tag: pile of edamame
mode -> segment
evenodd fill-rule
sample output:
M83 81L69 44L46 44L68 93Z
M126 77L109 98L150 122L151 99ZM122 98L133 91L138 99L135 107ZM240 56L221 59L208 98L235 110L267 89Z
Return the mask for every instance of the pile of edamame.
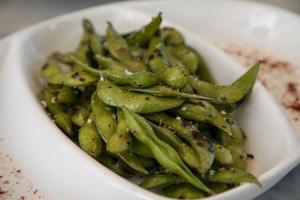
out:
M259 67L258 63L230 85L215 85L213 78L200 55L190 46L186 44L183 36L179 31L173 28L160 27L162 21L161 12L146 25L140 29L126 34L120 34L109 21L104 35L97 34L91 22L87 19L83 19L83 34L77 48L72 52L64 53L56 52L51 55L42 69L41 73L45 83L42 91L45 108L53 120L62 131L88 154L116 173L129 179L136 178L141 181L139 185L144 188L172 198L187 199L195 199L202 198L228 190L245 182L260 184L252 174L246 171L247 161L250 157L245 150L246 135L232 117L230 113L241 105L249 96L256 79Z

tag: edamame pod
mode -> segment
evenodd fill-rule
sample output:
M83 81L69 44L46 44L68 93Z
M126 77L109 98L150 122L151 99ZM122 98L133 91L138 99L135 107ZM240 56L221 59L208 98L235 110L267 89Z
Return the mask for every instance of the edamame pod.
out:
M156 17L152 18L152 21L148 24L139 30L140 31L135 32L129 36L127 40L129 45L136 46L145 46L151 39L159 29L160 25L162 21L161 13L159 13Z
M97 77L89 73L81 71L65 73L58 65L53 62L48 62L42 69L42 75L48 83L55 84L63 84L72 87L84 86L93 84L94 83L98 80Z
M134 89L128 89L131 91L143 93L150 94L156 96L170 97L174 97L190 99L194 99L207 100L209 101L211 99L200 95L193 94L181 92L168 87L163 85L157 85L150 88L140 89L132 88Z
M106 153L102 153L100 157L99 156L99 161L105 166L114 172L120 175L121 176L125 177L129 177L130 175L123 167L125 164L122 163L122 161L115 157Z
M181 157L186 164L193 168L197 168L198 166L198 161L199 163L197 156L192 148L189 146L179 138L177 136L175 132L168 129L167 128L158 126L152 123L150 123L154 130L157 134L157 136L169 144L174 148L177 149L178 152Z
M174 149L166 143L161 140L157 138L153 130L149 124L148 124L144 118L138 115L126 108L122 108L129 128L132 134L141 142L148 146L151 150L154 156L159 163L166 168L171 170L173 173L177 174L193 185L199 189L209 193L210 189L205 186L189 169L183 162L180 157Z
M183 45L184 43L184 38L182 34L177 30L173 28L167 27L161 29L161 36L163 40L166 45L172 45L176 46L179 45Z
M155 38L151 40L150 45L148 49L146 54L148 55L147 60L149 64L150 68L154 73L158 75L159 79L164 83L169 86L176 89L180 89L184 87L188 82L189 77L188 70L180 62L170 55L168 53L165 48L164 44L163 44L159 39Z
M57 124L59 128L61 128L63 132L69 135L72 135L73 133L73 129L71 121L71 117L67 113L63 111L63 107L57 102L55 95L51 93L49 89L45 88L43 92L43 98L46 103L46 107L51 114L56 124Z
M182 121L180 117L175 119L171 117L164 113L158 113L154 114L145 116L150 120L165 126L171 129L174 129L179 136L183 138L190 143L191 146L194 150L198 158L198 160L197 171L202 174L206 173L210 168L213 163L214 159L214 146L213 144L208 142L204 137L202 137L196 127L192 124L186 121Z
M261 183L257 180L257 178L250 173L240 170L231 168L233 169L227 170L220 170L216 172L213 174L209 175L208 180L212 182L225 183L230 183L239 184L247 182L248 183L254 183L261 187Z
M130 147L129 151L134 153L140 156L142 156L148 158L153 158L153 155L150 149L146 146L137 140L133 138L133 142L131 146Z
M259 67L258 63L251 68L242 76L232 84L227 86L219 86L208 83L204 81L202 81L192 77L189 78L189 82L192 87L196 90L198 94L208 97L213 98L212 102L218 104L232 104L236 103L244 98L251 90L255 82Z
M70 103L74 102L76 97L72 89L72 88L69 87L65 85L65 86L62 87L56 97L58 102L61 103Z
M203 57L193 49L195 53L196 53L198 57L198 61L199 63L197 69L196 74L199 79L207 82L210 83L214 84L215 82L215 80L208 67ZM192 49L191 46L190 48Z
M140 113L151 113L158 112L180 106L184 100L176 98L172 98L156 97L151 95L136 93L134 93L118 87L114 84L106 80L98 82L97 88L97 93L99 98L106 104L115 107L125 107L130 109L135 112Z
M91 101L91 106L93 113L93 118L97 128L98 132L104 141L107 142L110 137L112 136L116 129L116 122L115 115L111 107L108 106L104 103L98 98L96 93L95 92L92 96Z
M118 153L123 152L129 149L129 147L132 141L132 138L127 127L126 121L123 115L122 111L118 110L118 121L115 133L108 139L107 145L106 147L109 152L114 153Z
M74 57L72 57L72 58L76 64L80 65L83 69L94 75L99 76L105 77L114 82L120 85L130 85L134 87L139 87L143 88L145 87L149 87L157 83L158 81L157 77L153 73L144 71L132 73L126 70L126 69L121 71L117 70L98 70L91 67L86 64L81 62Z
M232 136L232 135L229 123L225 120L221 113L210 104L208 102L202 101L198 101L200 102L196 105L197 104L191 104L187 103L183 105L179 108L174 108L174 113L175 113L186 119L187 119L199 122L203 122L211 124L223 131L230 136Z
M113 27L111 23L108 23L108 26L106 32L106 38L107 46L108 50L113 57L126 65L133 71L140 71L147 70L147 69L146 65L140 62L136 61L135 61L131 58L130 51L125 39L119 34L117 32Z
M247 166L247 154L245 150L244 146L240 145L229 145L225 147L230 151L231 156L232 154L232 159L233 161L231 165L232 166L238 169L242 170L246 170Z
M219 144L216 144L215 147L215 160L222 165L229 165L233 163L233 158L230 151L223 146Z
M80 147L90 155L95 158L96 158L100 155L102 146L102 142L100 137L98 133L94 123L92 122L90 123L88 122L80 128L78 136L78 139Z
M173 185L163 189L164 194L165 194L169 197L176 199L200 199L205 197L205 194L201 191L194 187L188 184L181 184L179 185Z
M158 76L161 81L167 85L168 85L173 88L177 89L181 89L182 88L188 83L189 77L188 71L183 67L179 66L176 66L169 68L160 73Z
M63 112L53 113L53 118L55 122L63 131L64 132L68 134L68 135L72 135L73 133L73 131L71 119L70 115L66 114L68 113Z
M195 74L198 68L199 62L197 54L191 49L188 47L184 45L180 45L182 46L174 47L168 47L167 50L174 56L187 68L190 73L191 74Z
M83 106L75 105L77 106L72 107L70 110L71 117L72 123L80 127L83 126L88 119L89 113L87 109Z
M139 160L140 159L133 154L128 152L122 152L117 154L120 158L124 162L133 169L142 174L147 175L150 173L147 171Z
M82 35L80 43L76 50L74 54L79 61L85 62L90 64L89 56L87 55L90 55L89 41L90 37L90 32L93 27L87 27L90 26L86 23L88 22L87 20L83 20L82 22L82 26L84 30L83 35ZM72 67L72 71L77 72L81 71L82 69L79 65L75 64Z
M92 95L91 105L93 112L94 119L98 132L104 141L107 143L112 135L113 135L117 127L116 122L115 116L111 108L109 107L99 100L95 93ZM117 154L124 162L135 170L143 174L148 174L147 170L145 169L144 168L137 158L132 154L128 152L123 152Z
M84 31L87 36L88 37L86 42L87 42L90 49L91 53L95 54L99 54L102 55L103 53L103 49L100 38L98 35L96 35L94 26L93 26L92 22L87 19L83 19L83 25Z
M69 65L73 65L74 63L72 59L70 59L69 53L54 52L51 56L51 58L52 58L57 61L64 64Z
M142 181L139 185L144 188L147 189L154 189L166 187L170 185L177 184L184 182L184 180L177 176L169 174L155 174L155 175L148 177Z
M128 67L123 64L111 58L107 57L97 54L96 56L95 54L95 59L101 68L102 69L107 69L113 71L124 71L125 69L129 70L126 68Z
M53 61L48 61L43 67L41 73L43 77L48 83L53 84L63 84L65 75L61 68L58 65L58 64Z

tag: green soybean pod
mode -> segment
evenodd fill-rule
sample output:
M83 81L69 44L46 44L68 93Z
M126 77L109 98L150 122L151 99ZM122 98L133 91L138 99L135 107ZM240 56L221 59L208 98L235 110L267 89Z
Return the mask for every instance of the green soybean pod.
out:
M72 123L80 127L83 126L88 119L89 114L90 114L88 110L84 106L78 105L74 105L76 106L72 107L71 112L70 111Z
M168 47L167 50L181 62L188 70L191 74L195 74L198 68L199 62L197 54L191 49L188 47L184 45L180 45L182 46L170 47Z
M252 67L238 79L230 85L220 86L208 83L204 81L198 80L192 77L190 77L189 82L192 87L196 90L198 94L208 97L212 98L214 100L211 102L218 104L233 104L238 102L244 99L250 92L255 82L256 78L259 68L259 64L257 63Z
M195 152L197 156L198 160L197 171L202 174L205 174L210 168L213 163L214 159L214 145L206 140L202 135L201 137L201 135L196 127L190 123L186 121L182 121L180 117L176 119L171 117L164 113L156 113L151 115L147 115L146 118L150 120L160 124L160 125L164 125L171 128L175 130L178 135L186 140L191 146Z
M196 72L196 74L199 79L207 82L210 83L214 84L215 82L215 80L204 59L198 52L194 50L194 51L197 55L198 59L198 64L199 62ZM189 47L192 49L194 48Z
M152 123L149 124L154 128L154 130L157 134L157 136L169 144L178 151L179 154L185 162L188 165L193 168L197 168L199 163L197 156L194 151L194 150L178 137L177 136L175 132L168 129L167 128L158 126Z
M199 122L203 122L211 124L223 131L230 136L232 136L230 125L216 108L207 102L205 101L199 101L198 105L194 104L185 103L182 107L174 109L174 113L175 113L186 119L187 119Z
M119 61L130 67L132 71L136 71L147 70L147 69L146 65L140 62L132 60L130 53L130 50L126 41L113 27L111 23L108 23L108 26L106 32L106 38L107 46L108 50L112 56L113 57Z
M65 85L65 86L62 87L56 97L58 102L61 103L70 103L74 102L76 97L72 89L72 88L69 87Z
M159 52L156 52L158 46L159 47L161 44L161 38L157 37L158 36L153 36L150 41L148 47L144 53L144 59L148 61L149 61L150 57L156 55L154 54Z
M143 89L136 88L128 89L131 91L143 93L150 94L156 96L171 97L175 97L189 99L209 100L208 101L211 99L200 95L192 94L178 91L163 85L157 85L152 87Z
M91 35L90 36L90 47L92 51L94 54L95 55L102 55L104 50L103 49L103 48L100 37L98 35L94 34L93 34Z
M81 62L91 63L89 62L89 58L88 56L90 52L89 43L89 41L90 33L85 31L84 32L82 36L81 40L78 47L77 48L74 54L78 60L83 61ZM77 72L81 71L82 69L79 65L75 64L72 67L72 71ZM83 27L84 25L84 19L83 21Z
M232 185L230 188L227 183L220 183L214 182L210 182L206 184L210 187L208 188L210 188L217 194L224 192L232 188Z
M104 152L103 152L99 158L99 161L105 166L109 169L118 174L121 176L126 177L130 177L131 173L130 175L124 168L124 165L120 159L108 154Z
M130 147L129 151L134 153L140 156L148 158L153 158L153 155L150 149L146 146L137 140L133 138L133 142L131 146Z
M129 36L127 40L128 40L129 45L136 46L145 46L151 39L159 29L160 25L162 21L161 13L159 13L156 17L152 18L151 22L149 23L141 29L139 31L135 32Z
M245 142L245 138L244 138L242 130L232 118L232 117L227 114L228 115L223 115L226 121L229 123L231 132L232 133L232 137L228 135L223 133L222 131L218 131L216 136L218 137L218 138L224 146L235 145L241 145L243 146Z
M216 144L215 147L215 160L222 165L229 165L233 163L233 158L230 151L223 146L219 144Z
M90 155L95 158L96 158L100 155L102 146L102 142L100 137L98 133L94 123L92 121L91 123L87 122L80 128L78 136L78 139L80 147Z
M233 163L230 165L238 169L242 170L246 170L247 166L247 154L245 150L245 147L241 145L229 145L225 148L229 150L232 156Z
M98 132L104 141L107 143L112 135L114 134L117 127L115 118L112 109L106 105L98 99L95 93L92 96L91 105L93 112L94 119ZM115 154L118 155L124 162L135 170L143 174L148 174L147 170L145 169L144 168L137 158L132 154L128 152L123 152Z
M187 85L189 79L189 75L187 70L183 67L179 66L175 66L165 70L159 74L159 78L162 82L171 87L176 89L180 89Z
M72 135L73 133L73 129L70 115L66 114L68 113L62 112L58 112L53 114L53 118L55 122L63 131L65 133L68 135Z
M247 182L248 183L254 183L261 187L261 184L253 174L252 176L252 174L242 170L231 168L233 169L227 170L222 170L216 171L216 172L209 175L208 180L208 181L220 183L230 183L239 184Z
M137 156L129 152L125 152L127 151L123 152L117 154L123 162L124 162L133 169L138 172L144 175L148 175L149 173L142 164Z
M88 86L93 84L97 82L98 78L98 77L84 71L82 71L83 70L81 66L79 65L77 65L81 67L81 70L81 71L73 72L69 72L65 74L64 79L64 85L66 85L72 87Z
M97 92L99 99L108 105L115 107L125 107L130 109L138 113L152 113L167 110L179 106L183 103L184 99L174 98L156 97L151 95L136 93L131 92L127 90L121 88L112 83L107 80L99 81L97 87Z
M173 28L167 27L165 27L161 29L161 35L162 39L166 45L176 46L179 45L183 45L185 43L183 35L177 30Z
M95 92L92 96L91 101L91 106L93 113L93 118L97 128L98 132L104 141L107 142L109 138L113 135L116 129L116 122L115 115L112 109L113 108L111 108L105 104L98 98L96 93Z
M64 73L57 63L51 60L49 60L42 68L41 72L42 76L47 82L47 83L54 84L63 84L65 75L64 74Z
M53 84L63 84L72 87L84 86L93 84L94 83L99 79L95 76L86 72L81 71L75 72L70 72L66 73L60 68L58 64L52 61L49 61L42 69L42 75L47 82Z
M205 186L189 169L183 162L177 152L169 145L158 138L151 127L144 118L124 107L123 110L126 120L131 132L134 136L136 138L141 142L148 146L151 150L155 158L161 165L170 170L174 173L180 176L193 185L201 190L210 193L210 189Z
M170 174L157 174L148 177L142 181L139 185L144 188L147 189L151 190L152 189L162 188L166 187L170 185L177 184L184 182L185 181L181 178L177 176Z
M96 56L94 57L101 69L106 69L114 71L124 71L126 69L130 70L129 69L126 65L125 65L117 61L112 58L103 56L104 55L96 54L98 55L94 55Z
M203 192L196 188L188 184L181 184L177 185L174 185L167 187L163 189L163 193L167 196L171 198L178 199L200 199L205 197L205 195Z
M65 134L72 135L73 133L73 129L70 115L69 115L63 111L63 107L58 103L54 94L47 88L46 87L43 91L43 99L46 103L46 107L51 114L55 122L58 126L58 127L62 129Z
M118 115L117 113L118 119L118 121L115 133L108 139L106 148L108 149L106 150L112 153L118 153L123 152L128 150L130 145L132 142L132 138L127 127L127 124L122 112L123 111L118 110Z
M74 63L72 59L71 60L69 55L70 53L54 52L53 54L52 52L51 58L52 58L57 61L64 64L69 65L73 65Z
M75 63L79 65L85 70L90 73L97 76L104 77L105 77L114 82L120 85L130 85L134 87L141 87L139 88L149 87L157 83L158 79L154 73L144 71L138 72L133 73L125 69L123 70L101 70L95 69L85 63L83 63L77 59L75 57L71 56Z

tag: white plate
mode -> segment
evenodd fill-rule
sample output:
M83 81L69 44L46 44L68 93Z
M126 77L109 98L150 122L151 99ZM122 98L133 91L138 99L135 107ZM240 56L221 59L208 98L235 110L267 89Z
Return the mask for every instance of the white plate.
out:
M256 5L250 6L246 3L195 1L189 3L173 2L136 2L104 6L74 13L49 21L12 35L1 42L0 55L1 60L0 87L1 96L0 105L0 119L1 137L5 138L7 150L17 160L25 174L40 186L45 192L48 199L159 199L164 199L152 193L142 190L107 170L85 154L63 135L49 119L43 111L35 94L39 91L37 70L47 55L54 50L66 50L74 47L80 36L80 21L84 16L92 19L98 30L103 32L106 20L112 21L118 29L122 31L134 29L145 23L151 16L156 14L158 10L164 11L165 18L180 25L181 30L185 33L188 42L195 47L203 54L220 83L230 82L241 73L240 65L227 58L223 53L194 34L187 31L182 27L187 27L195 32L200 32L199 28L204 30L201 37L219 38L234 37L240 36L243 41L257 41L270 46L287 47L294 51L298 46L290 42L275 45L272 41L289 34L281 27L278 35L273 33L278 26L271 26L284 18L294 17L282 12L278 12L264 6ZM209 199L250 199L262 193L276 182L298 163L298 141L289 125L274 102L265 92L264 88L257 84L249 101L241 109L238 120L249 135L249 150L257 157L250 165L250 171L259 176L264 187L260 189L253 185L248 184ZM263 8L276 16L273 21L256 19L261 14ZM297 28L297 22L288 24L280 23L293 30ZM290 59L298 63L297 57L290 53L285 55ZM238 11L239 19L232 15L232 10ZM239 26L240 33L230 31ZM219 27L228 31L220 34ZM147 11L152 15L144 14L141 10ZM194 12L182 12L182 10L194 10ZM227 9L231 12L220 12ZM228 21L230 25L223 27ZM250 10L251 15L244 10ZM268 142L272 137L272 143ZM194 13L201 10L198 14ZM258 22L259 26L255 26Z

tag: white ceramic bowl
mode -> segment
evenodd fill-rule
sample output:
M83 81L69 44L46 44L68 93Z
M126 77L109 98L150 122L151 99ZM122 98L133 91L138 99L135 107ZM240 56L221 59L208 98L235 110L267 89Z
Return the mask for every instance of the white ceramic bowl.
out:
M79 40L81 33L81 19L86 17L92 20L98 32L104 32L106 25L106 21L111 21L119 31L129 31L139 27L151 19L150 15L122 6L108 5L76 12L45 22L9 36L0 42L0 90L1 94L0 103L0 121L1 135L7 139L9 150L17 161L22 164L23 170L26 174L30 175L35 182L46 191L49 199L100 199L111 200L124 199L128 200L153 199L162 200L166 198L142 189L115 174L94 160L86 154L63 134L49 118L39 103L38 95L40 90L39 70L48 55L52 52L57 50L64 51L73 49ZM255 159L249 163L249 170L257 176L263 185L262 189L252 184L246 184L216 196L206 198L212 200L229 200L250 199L255 197L269 188L286 174L299 162L299 143L295 136L291 127L278 106L260 83L256 83L250 99L235 113L235 117L247 134L248 138L248 151L255 155ZM219 83L229 83L243 73L243 68L215 47L198 36L179 26L164 21L164 24L174 26L184 33L187 42L197 49L204 57Z

